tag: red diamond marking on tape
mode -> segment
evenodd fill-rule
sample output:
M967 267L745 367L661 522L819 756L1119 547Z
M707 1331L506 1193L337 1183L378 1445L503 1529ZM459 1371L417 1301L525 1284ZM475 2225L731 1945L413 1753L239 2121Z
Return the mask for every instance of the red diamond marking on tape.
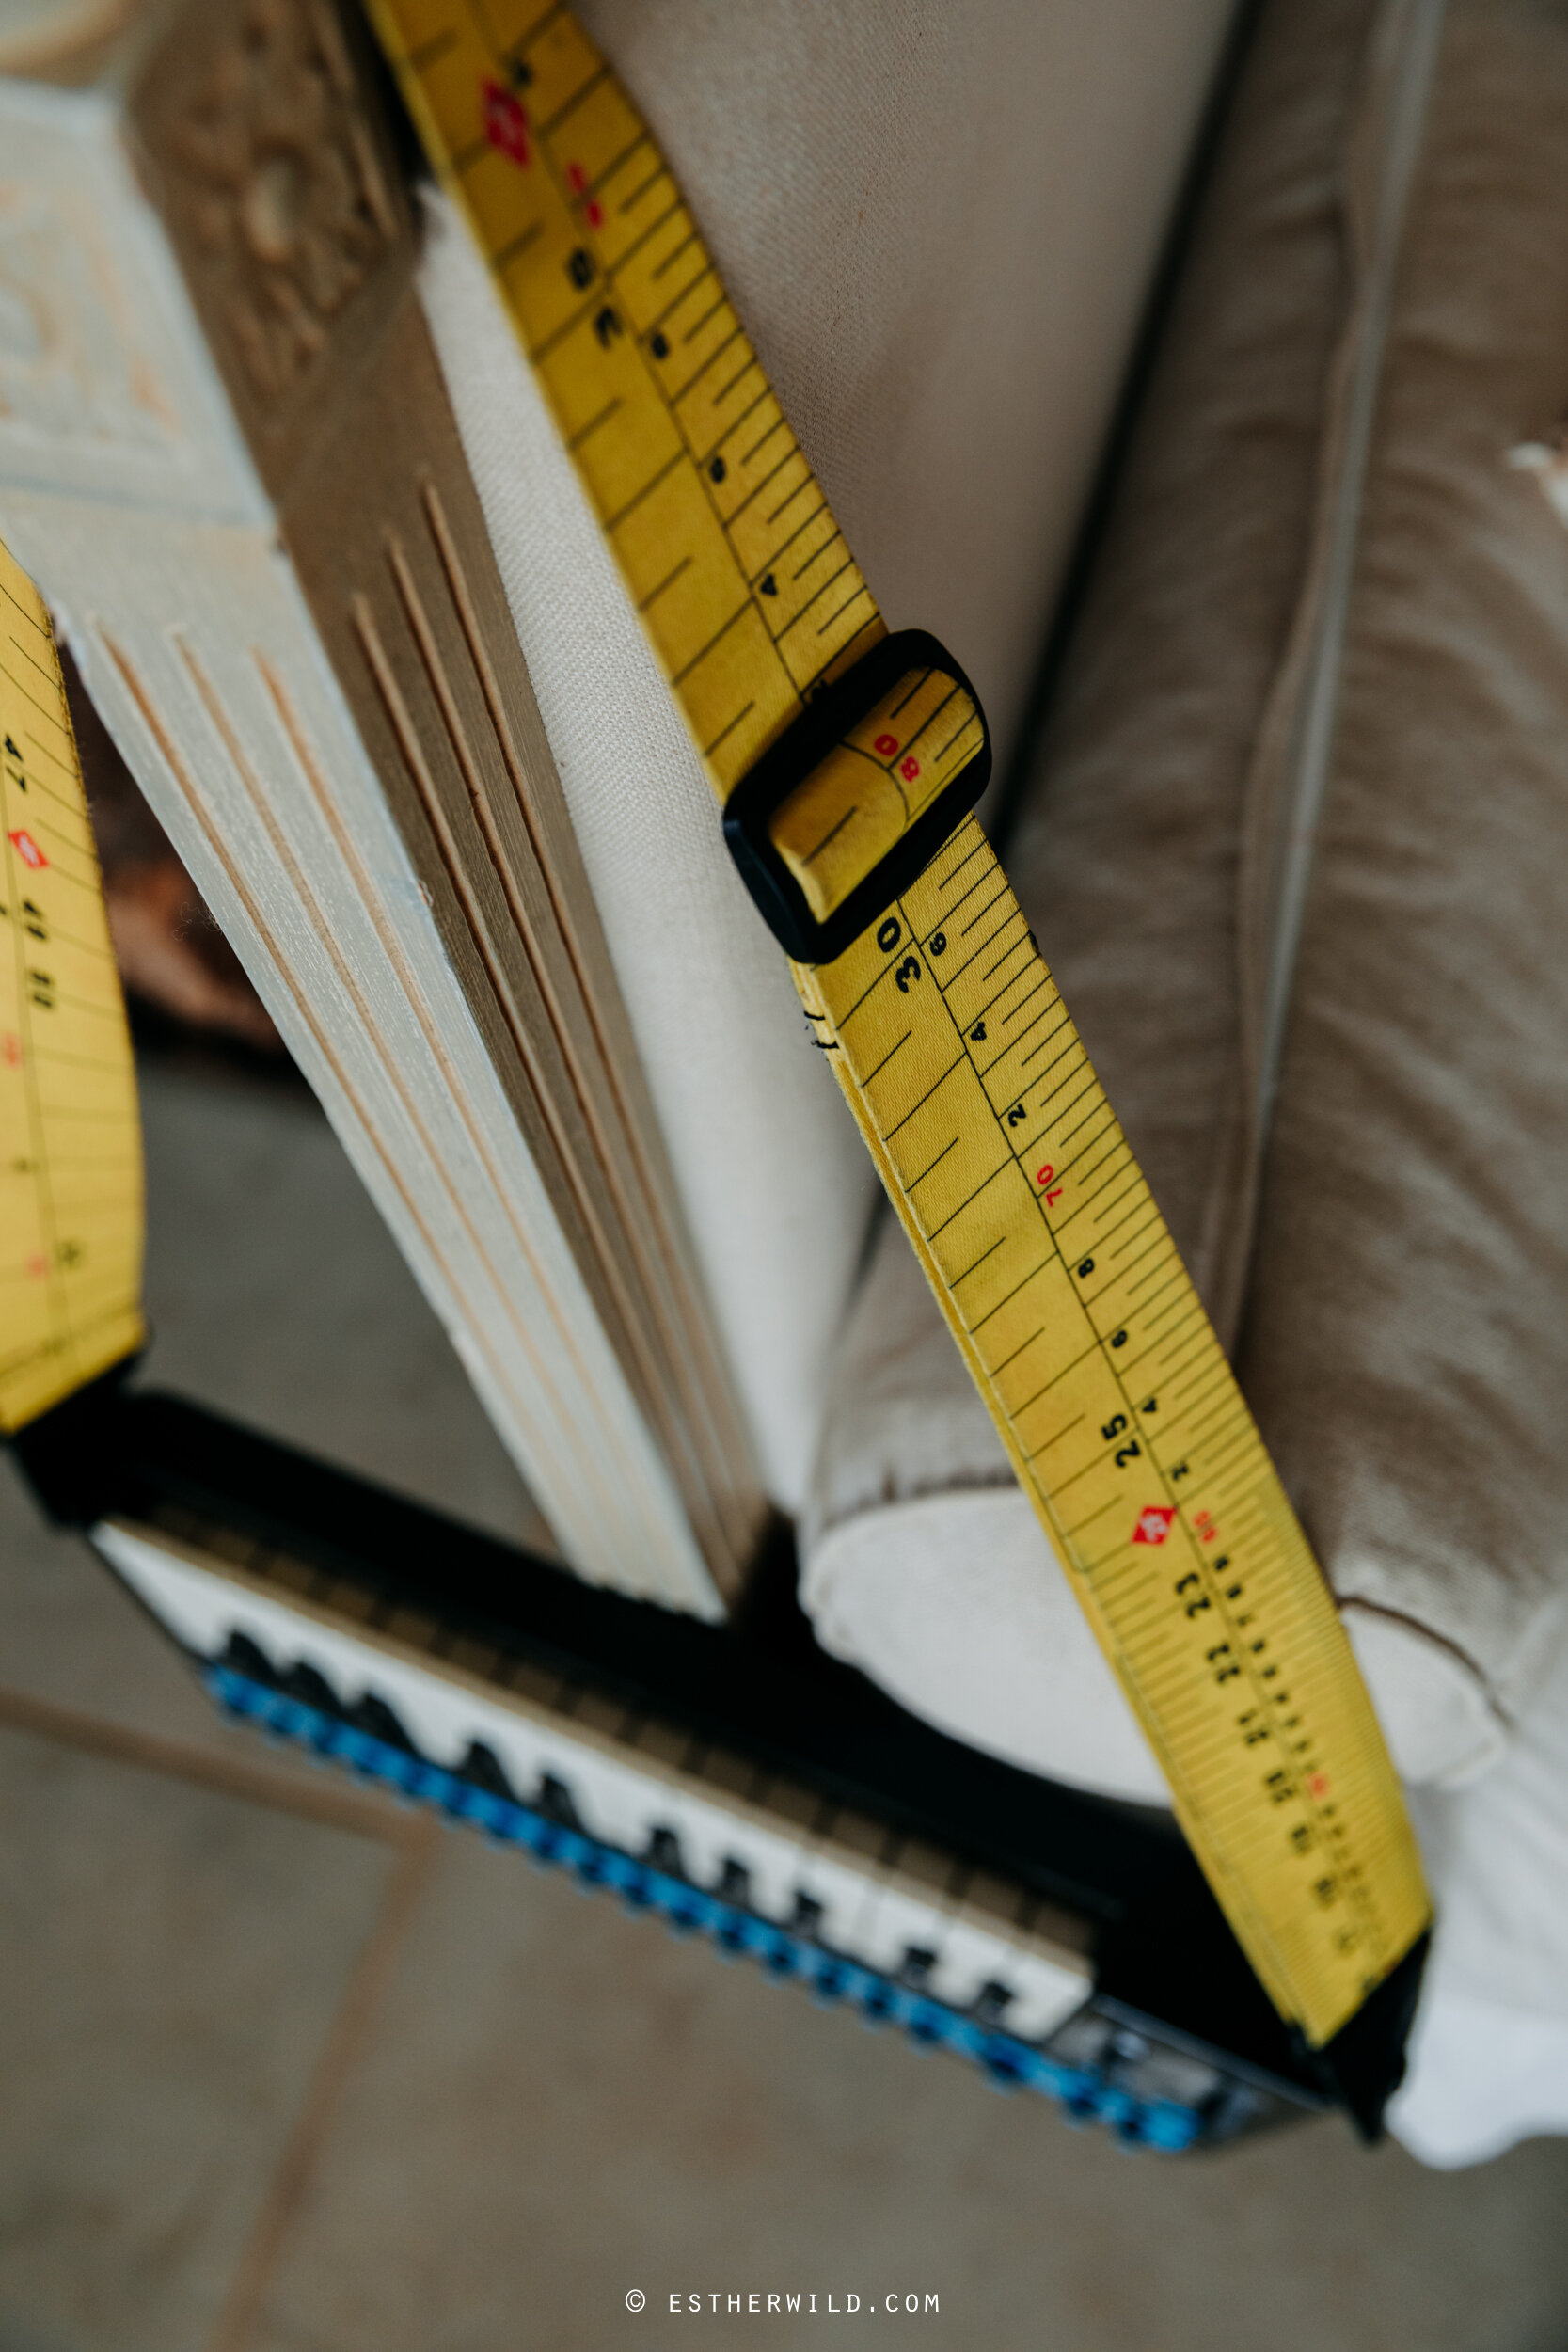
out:
M483 132L489 143L521 167L527 167L531 161L528 121L523 108L515 97L492 80L482 85Z
M44 854L24 829L18 829L9 833L9 839L25 865L33 870L39 870L46 866L49 862Z
M1141 1513L1132 1538L1134 1543L1157 1546L1162 1544L1167 1539L1176 1513L1174 1507L1161 1506L1149 1506Z
M575 195L586 195L588 187L588 176L581 163L574 162L567 166L567 180ZM584 205L584 215L590 228L596 230L603 226L604 211L598 200L590 195Z

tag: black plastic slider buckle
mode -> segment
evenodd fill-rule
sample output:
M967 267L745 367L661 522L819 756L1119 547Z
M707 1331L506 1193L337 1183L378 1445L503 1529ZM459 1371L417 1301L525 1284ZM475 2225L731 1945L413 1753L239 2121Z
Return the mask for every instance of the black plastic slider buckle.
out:
M978 801L990 776L991 744L978 699L965 675L936 639L923 630L890 633L841 678L816 692L801 714L734 787L723 810L725 840L749 891L774 935L793 960L805 964L828 963L843 954L890 903L916 881ZM850 731L910 671L933 668L967 693L980 718L983 740L975 754L837 908L819 921L769 834L769 818Z

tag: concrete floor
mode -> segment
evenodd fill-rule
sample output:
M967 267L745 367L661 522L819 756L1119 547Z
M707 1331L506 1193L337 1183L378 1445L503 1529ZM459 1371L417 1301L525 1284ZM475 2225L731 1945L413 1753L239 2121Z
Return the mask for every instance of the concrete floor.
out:
M1395 2147L1368 2153L1330 2121L1198 2162L1130 2157L1039 2104L1000 2098L957 2065L912 2052L499 1854L220 1725L166 1645L77 1543L44 1531L4 1462L0 1470L0 2352L564 2352L612 2345L813 2342L831 2320L864 2337L1020 2352L1560 2352L1568 2344L1568 2142L1538 2142L1466 2174L1428 2174ZM531 1506L320 1117L290 1090L156 1063L144 1072L151 1196L150 1307L157 1332L148 1375L518 1536L531 1533ZM768 2314L768 2294L816 2296L816 2315ZM940 2298L937 2311L887 2312L892 2292ZM672 2292L703 2303L671 2316Z

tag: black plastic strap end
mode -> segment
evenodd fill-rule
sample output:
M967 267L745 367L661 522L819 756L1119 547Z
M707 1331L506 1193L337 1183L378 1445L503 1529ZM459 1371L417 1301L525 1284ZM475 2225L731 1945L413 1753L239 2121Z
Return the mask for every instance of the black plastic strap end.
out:
M1406 2074L1406 2046L1418 2005L1432 1938L1428 1930L1333 2040L1309 2055L1311 2065L1330 2095L1347 2110L1364 2141L1373 2145L1384 2137L1386 2109Z

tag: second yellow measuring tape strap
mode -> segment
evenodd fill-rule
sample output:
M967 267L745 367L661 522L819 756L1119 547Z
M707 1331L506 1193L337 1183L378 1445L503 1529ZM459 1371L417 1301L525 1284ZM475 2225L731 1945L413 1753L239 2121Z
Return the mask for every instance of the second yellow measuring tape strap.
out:
M34 585L0 546L0 1433L18 1430L143 1344L141 1139L131 1047L76 748L47 611Z
M627 97L566 8L502 0L372 0L372 15L433 165L467 214L705 761L742 873L794 962L802 1000L1025 1489L1164 1769L1182 1828L1271 1999L1315 2048L1332 2040L1424 1933L1431 1908L1399 1786L1336 1609L1220 1347L972 807L990 770L983 720L960 670L929 638L890 636L722 287L675 182Z

